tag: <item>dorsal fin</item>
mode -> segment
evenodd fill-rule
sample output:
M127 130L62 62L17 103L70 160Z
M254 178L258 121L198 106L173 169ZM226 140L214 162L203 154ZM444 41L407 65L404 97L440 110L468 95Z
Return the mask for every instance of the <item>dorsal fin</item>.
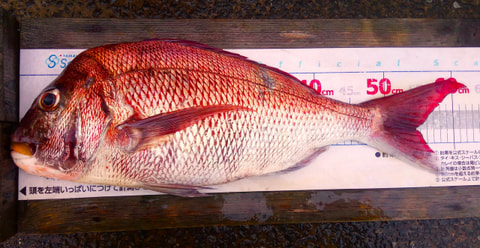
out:
M174 43L184 46L192 47L208 51L227 56L247 62L266 69L270 70L287 77L303 85L299 79L288 73L279 69L263 64L257 62L249 59L245 56L235 53L230 52L219 48L212 47L208 45L201 43L193 41L176 39L162 39L150 39L144 41L160 41ZM311 87L306 86L309 88Z

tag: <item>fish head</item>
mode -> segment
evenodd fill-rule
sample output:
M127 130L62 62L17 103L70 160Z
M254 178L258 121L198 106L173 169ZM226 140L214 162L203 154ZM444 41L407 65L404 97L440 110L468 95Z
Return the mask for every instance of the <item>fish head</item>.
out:
M45 177L74 181L82 176L88 168L89 163L95 158L95 154L101 144L110 121L110 114L103 98L101 83L96 82L101 79L94 68L85 67L85 61L80 65L74 59L64 72L41 92L35 100L21 121L12 136L11 155L16 165L28 173Z

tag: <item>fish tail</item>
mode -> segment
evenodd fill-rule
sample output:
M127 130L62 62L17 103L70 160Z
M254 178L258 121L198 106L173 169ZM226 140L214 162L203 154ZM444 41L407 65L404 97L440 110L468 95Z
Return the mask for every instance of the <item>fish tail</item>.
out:
M417 129L427 118L430 114L448 94L455 93L457 89L465 87L466 86L458 82L453 77L446 80L438 80L434 83L422 86L397 94L386 97L365 102L359 105L371 108L376 114L372 126L372 132L364 142L371 146L388 153L396 157L401 160L424 167L430 170L439 171L439 162L433 151L428 145L421 134Z

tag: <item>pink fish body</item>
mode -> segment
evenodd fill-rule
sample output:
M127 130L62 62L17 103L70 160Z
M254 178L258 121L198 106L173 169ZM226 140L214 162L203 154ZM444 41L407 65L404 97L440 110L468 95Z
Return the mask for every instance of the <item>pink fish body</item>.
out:
M356 105L347 104L321 96L286 73L248 60L243 57L193 42L170 40L150 40L140 42L109 45L90 49L77 56L57 79L44 89L34 102L12 137L12 156L16 164L26 172L42 176L87 183L140 187L185 196L197 195L202 187L225 183L247 177L287 170L305 165L329 145L346 140L357 140L389 153L406 162L437 170L435 156L417 129L445 96L465 86L451 79L430 84L402 93Z

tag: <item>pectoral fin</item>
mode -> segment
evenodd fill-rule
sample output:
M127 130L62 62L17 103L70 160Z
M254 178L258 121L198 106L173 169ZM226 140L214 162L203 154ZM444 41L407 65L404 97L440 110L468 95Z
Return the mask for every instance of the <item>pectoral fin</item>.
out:
M127 139L125 143L125 150L129 152L133 152L137 149L161 142L169 137L168 136L186 128L210 116L220 113L235 111L249 110L248 108L230 105L217 105L213 106L204 106L188 108L166 113L159 114L145 119L130 121L120 125L117 127L121 139Z

